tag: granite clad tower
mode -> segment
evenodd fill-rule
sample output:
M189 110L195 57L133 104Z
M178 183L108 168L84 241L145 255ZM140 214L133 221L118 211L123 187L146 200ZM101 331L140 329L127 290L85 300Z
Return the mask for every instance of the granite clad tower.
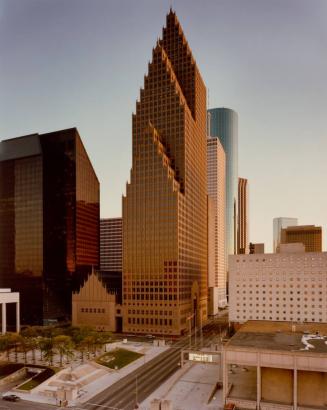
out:
M136 113L133 117L133 158L130 180L123 202L123 330L130 332L180 335L188 330L190 320L192 325L205 319L207 314L207 203L206 146L206 89L179 22L174 12L170 9L162 37L155 46L136 108Z

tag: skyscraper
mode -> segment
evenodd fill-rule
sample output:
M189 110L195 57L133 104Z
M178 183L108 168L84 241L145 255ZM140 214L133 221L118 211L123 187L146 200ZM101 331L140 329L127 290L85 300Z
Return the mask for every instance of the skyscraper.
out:
M106 218L100 220L100 271L122 272L122 218Z
M218 307L222 307L226 305L227 301L226 295L227 269L226 265L225 232L226 216L225 212L226 206L226 163L224 150L218 138L207 138L207 163L208 195L213 202L212 206L209 202L209 236L208 235L209 263L213 258L213 262L209 264L208 271L208 277L209 297L210 301L209 312L212 315L218 313ZM212 227L211 223L214 227L212 233L211 232ZM215 254L211 255L212 251ZM212 219L210 216L212 212Z
M123 202L123 327L125 331L132 332L170 334L180 335L189 329L189 321L199 323L207 317L207 216L206 133L206 89L180 24L174 12L170 11L167 17L161 40L155 46L136 108L132 129L133 137L132 166L130 179Z
M23 324L41 324L51 320L69 318L71 311L71 293L73 288L79 286L91 267L99 265L99 183L77 130L74 128L40 135L34 134L0 142L0 287L7 287L20 292L21 298L21 319Z
M303 243L305 247L305 252L322 252L322 227L317 227L313 225L304 225L302 226L293 226L286 228L282 229L281 234L281 244L299 243Z
M237 254L245 254L249 253L249 191L249 187L248 180L244 178L238 178L238 212L237 241Z
M116 293L116 302L120 304L122 303L122 218L106 218L100 220L100 271L98 274L106 285L107 288Z
M296 218L283 217L273 218L273 250L274 254L277 250L278 245L279 246L281 238L281 230L290 226L296 226L298 223L298 219Z
M238 181L238 116L236 112L227 108L215 108L208 110L209 117L208 124L208 135L219 138L226 155L226 251L227 255L237 253L237 238L236 234L237 230L237 203Z

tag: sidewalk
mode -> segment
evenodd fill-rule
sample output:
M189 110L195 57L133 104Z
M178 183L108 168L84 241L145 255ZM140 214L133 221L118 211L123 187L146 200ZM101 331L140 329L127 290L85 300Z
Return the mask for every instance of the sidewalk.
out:
M213 410L223 406L222 390L218 390L215 394L213 399L210 404L206 404L218 380L218 366L211 364L193 364L188 361L185 366L172 376L144 401L141 403L140 410L149 410L152 399L161 399L170 400L173 406L173 410Z

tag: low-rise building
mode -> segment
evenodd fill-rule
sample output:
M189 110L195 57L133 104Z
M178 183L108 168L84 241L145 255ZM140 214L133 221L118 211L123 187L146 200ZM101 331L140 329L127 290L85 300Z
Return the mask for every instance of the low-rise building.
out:
M7 306L13 304L15 304L16 327L16 332L20 332L20 296L19 292L12 292L11 289L7 288L1 288L0 291L1 316L1 333L4 334L7 332Z
M106 278L99 273L93 271L89 276L78 292L73 293L72 298L72 322L73 326L90 326L100 331L115 331L121 329L121 305L117 304L117 292L111 288L106 282Z
M251 321L244 324L223 348L223 394L225 403L233 403L237 408L271 410L325 409L327 401L327 324L317 323L296 325L290 323L263 321Z
M306 322L327 322L327 252L312 253L302 252L287 252L288 248L281 247L281 253L271 254L231 255L229 261L229 315L231 322L243 323L249 320L264 320Z

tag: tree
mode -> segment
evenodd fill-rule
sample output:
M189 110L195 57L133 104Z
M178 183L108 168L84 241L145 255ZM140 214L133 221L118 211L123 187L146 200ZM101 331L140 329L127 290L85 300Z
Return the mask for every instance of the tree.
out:
M49 337L44 337L39 341L39 345L40 349L43 354L44 359L50 363L50 366L53 366L53 359L55 347L53 338Z
M5 338L7 345L7 352L8 362L9 360L9 354L11 349L14 348L15 354L15 360L17 363L18 359L18 346L19 346L21 341L21 337L19 334L15 333L7 332L3 337Z
M104 331L104 332L99 333L99 336L101 341L101 345L104 345L104 349L106 353L107 349L106 351L106 345L110 340L111 342L112 333L108 331Z
M63 335L59 335L53 338L54 342L55 351L59 354L60 358L60 367L62 367L63 363L63 358L65 355L68 361L68 358L73 356L73 348L74 346L72 340L70 336Z
M21 336L23 336L25 344L29 346L29 350L32 350L32 358L34 365L36 362L36 349L39 347L38 344L39 339L40 335L40 327L38 326L29 326L27 327L21 331Z
M7 359L9 362L9 354L11 346L10 345L10 337L7 335L9 334L4 334L0 336L0 352L6 352L7 354Z
M75 345L77 350L81 353L81 361L84 362L84 355L86 351L89 359L90 351L95 345L95 336L96 332L92 328L88 326L82 326L80 327L71 327L67 329L67 332L71 337Z

